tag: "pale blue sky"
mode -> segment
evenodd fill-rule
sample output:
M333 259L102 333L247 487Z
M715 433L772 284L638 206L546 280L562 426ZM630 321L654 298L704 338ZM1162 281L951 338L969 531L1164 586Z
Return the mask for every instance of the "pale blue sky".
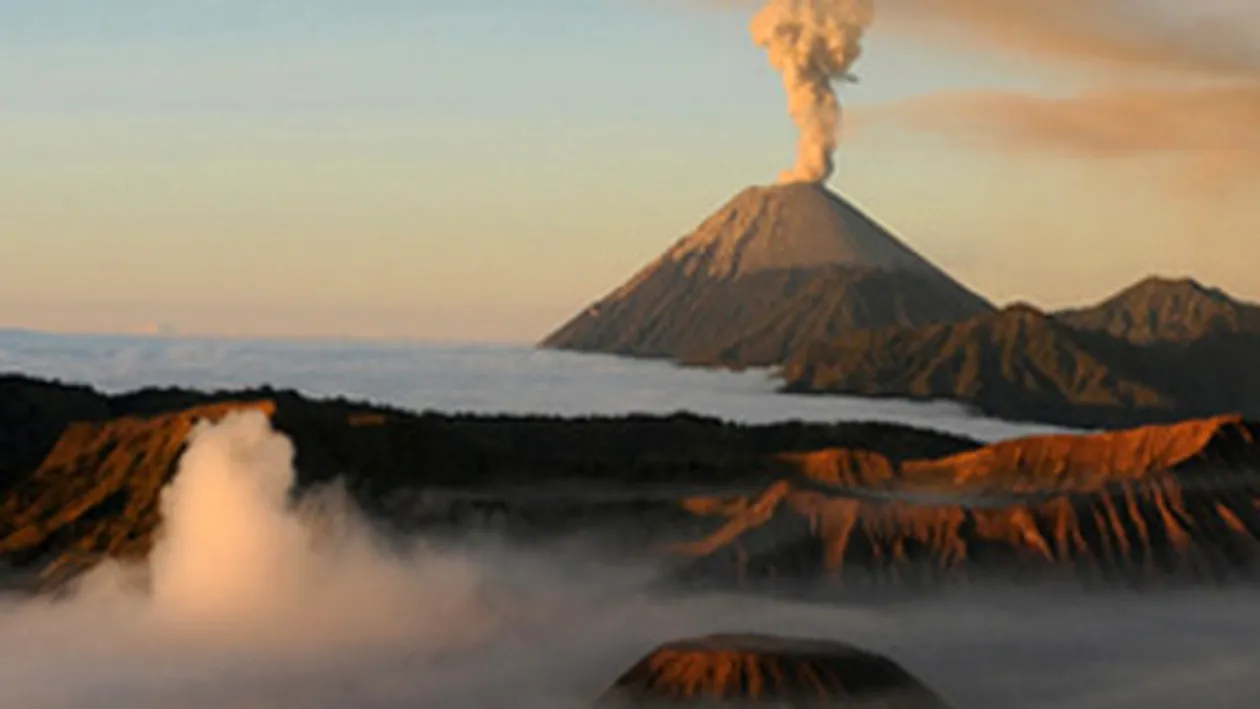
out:
M201 333L532 340L630 275L744 185L769 181L791 161L795 137L777 77L747 37L748 13L679 9L682 0L368 0L352 3L323 0L0 1L0 324L68 330L137 330L163 323ZM914 245L996 300L1027 297L1054 303L1094 297L1143 272L1191 263L1225 286L1245 289L1236 270L1170 250L1128 261L1108 253L1081 267L1039 256L1069 243L1096 244L1100 233L1180 219L1175 204L1151 215L1152 194L1076 195L1078 165L1052 165L1040 170L1002 156L960 151L931 136L858 137L842 149L836 185ZM844 98L854 109L940 91L980 88L1060 93L1081 84L1045 67L993 55L927 47L877 30ZM1253 213L1218 212L1228 230ZM1069 218L1053 203L1059 198L1079 202ZM1077 212L1095 207L1107 213L1086 219Z

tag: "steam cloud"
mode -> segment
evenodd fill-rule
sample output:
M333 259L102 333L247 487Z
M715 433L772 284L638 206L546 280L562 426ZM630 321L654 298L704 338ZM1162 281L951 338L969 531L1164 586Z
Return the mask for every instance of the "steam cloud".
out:
M291 503L293 446L261 414L250 411L198 428L162 503L163 533L147 567L102 566L67 601L0 600L0 686L4 706L25 709L376 709L435 706L457 709L575 709L585 706L652 645L685 634L744 631L837 638L892 655L958 707L989 709L1003 707L1116 709L1251 708L1260 692L1260 619L1252 590L1136 596L1085 596L1067 591L1015 594L998 590L896 604L815 604L716 596L665 599L642 592L643 572L586 555L536 554L488 544L457 550L382 538L335 487L308 493Z
M789 111L800 131L796 166L780 175L780 182L822 182L832 174L841 112L833 82L849 78L849 70L861 55L861 39L874 17L874 0L770 0L752 19L751 30L754 41L768 52L770 63L782 75L789 102Z

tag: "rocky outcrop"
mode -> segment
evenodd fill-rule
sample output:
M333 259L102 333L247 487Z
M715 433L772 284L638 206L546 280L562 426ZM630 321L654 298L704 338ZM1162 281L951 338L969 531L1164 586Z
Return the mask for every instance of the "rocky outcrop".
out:
M676 546L673 551L690 561L682 567L681 577L698 581L735 583L824 579L834 582L925 582L988 577L1144 582L1169 578L1212 580L1251 575L1260 540L1260 425L1224 418L1179 425L1091 436L1034 438L1003 443L937 460L895 463L828 452L793 457L804 474L781 481L741 504L729 500L718 512L728 519L724 526L701 540ZM873 483L863 487L844 486L852 481Z
M1083 428L1132 426L1233 413L1260 417L1260 376L1256 375L1254 362L1260 361L1260 336L1250 334L1211 336L1189 343L1138 345L1104 333L1077 330L1024 304L959 323L912 329L894 327L868 331L804 348L781 368L785 391L922 399L948 399L971 404L990 416Z
M1101 332L1138 344L1165 343L1187 343L1220 334L1260 333L1260 305L1235 300L1219 289L1208 287L1192 279L1173 279L1154 277L1144 280L1091 307L1055 312L1056 319L1077 329Z
M903 480L918 482L938 490L977 492L1041 492L1057 490L1088 491L1104 490L1118 482L1139 482L1174 474L1201 484L1217 475L1230 477L1249 472L1260 473L1260 428L1235 415L1081 436L1066 435L1046 436L999 442L982 448L933 460L906 461L901 466Z
M931 500L920 502L828 493L782 484L771 489L746 512L706 540L674 548L691 560L678 571L681 580L704 584L785 584L789 587L818 581L849 586L872 583L911 586L967 580L1049 580L1143 584L1167 581L1210 582L1252 577L1260 531L1260 483L1245 479L1226 489L1187 487L1173 480L1120 484L1096 493L1064 493L990 502Z
M1260 472L1260 429L1236 416L1227 416L1091 434L1046 435L998 442L983 447L943 457L894 462L875 452L835 449L782 455L782 459L793 464L805 479L838 488L858 487L870 490L909 490L953 494L1007 494L1016 492L1081 491L1101 490L1118 482L1149 480L1170 474L1191 475L1201 481L1217 474L1232 476L1248 471Z
M86 387L68 385L13 375L0 375L0 489L13 483L23 475L35 469L70 422L77 420L97 420L109 417L110 413L105 397Z
M546 348L673 359L695 364L719 364L736 367L773 365L807 342L833 338L860 329L893 325L914 326L959 320L992 310L992 306L935 267L848 203L819 185L795 184L745 190L633 278L543 340Z
M39 565L44 579L55 583L98 561L101 557L132 558L144 556L150 548L152 534L159 522L159 493L174 474L188 435L198 420L217 421L230 411L250 407L272 414L275 410L273 402L229 402L192 408L177 413L150 417L123 417L102 422L70 423L37 469L6 492L0 504L0 557L17 566Z
M877 706L889 709L945 709L946 703L898 664L885 657L833 641L766 636L728 634L678 640L658 646L622 676L598 701L596 706L614 708L677 706L869 707Z

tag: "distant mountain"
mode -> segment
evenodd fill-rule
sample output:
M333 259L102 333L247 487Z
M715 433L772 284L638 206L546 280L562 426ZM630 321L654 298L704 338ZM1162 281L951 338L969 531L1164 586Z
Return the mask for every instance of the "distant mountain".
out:
M1102 332L1078 329L1024 304L960 323L919 328L886 328L863 332L804 348L788 360L781 371L786 391L953 400L971 404L991 416L1079 427L1108 427L1138 425L1236 412L1254 415L1260 412L1260 380L1253 363L1260 360L1260 336L1248 333L1214 333L1189 342L1160 342L1142 345Z
M992 415L1086 426L1105 425L1135 409L1161 421L1175 418L1175 401L1147 383L1135 360L1133 346L1108 336L1077 331L1024 304L960 323L913 329L896 327L867 331L809 347L787 361L781 372L789 392L857 394L866 396L951 399L971 404Z
M775 365L803 343L835 337L861 329L894 325L913 326L960 320L994 310L989 303L954 280L838 196L815 184L796 184L746 189L625 284L543 340L541 347L742 366Z
M948 709L947 704L906 670L888 658L841 643L819 639L747 634L724 634L678 639L658 646L627 671L595 704L596 709L658 708L672 706L770 706L786 708L864 706L892 709Z
M1057 319L1079 329L1104 332L1140 344L1159 342L1190 342L1213 334L1247 332L1260 333L1260 305L1237 301L1219 289L1207 287L1192 279L1172 279L1153 277L1144 280L1091 307L1061 311L1054 314Z

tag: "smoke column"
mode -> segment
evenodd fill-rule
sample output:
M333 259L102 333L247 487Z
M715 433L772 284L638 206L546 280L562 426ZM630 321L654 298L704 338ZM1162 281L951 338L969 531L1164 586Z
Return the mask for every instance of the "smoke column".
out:
M874 17L874 0L769 0L752 20L751 31L755 44L766 49L771 64L782 75L789 102L789 111L800 132L796 166L780 175L780 182L822 182L832 174L840 120L840 107L832 82L847 78L849 70L861 54L861 39Z

